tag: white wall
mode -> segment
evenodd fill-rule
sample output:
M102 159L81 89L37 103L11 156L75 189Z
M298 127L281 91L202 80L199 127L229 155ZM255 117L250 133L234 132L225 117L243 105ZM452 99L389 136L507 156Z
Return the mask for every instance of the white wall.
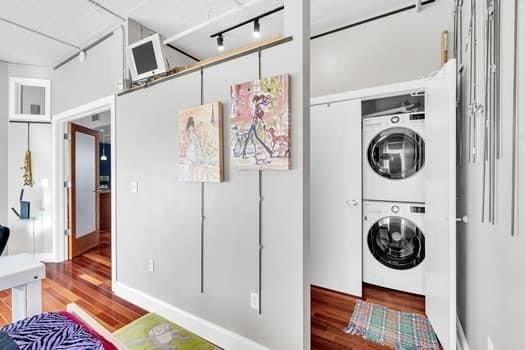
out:
M35 254L50 254L52 250L52 238L51 217L52 213L51 196L52 165L50 161L51 147L51 126L33 124L30 128L30 148L32 152L32 159L33 179L35 183L33 187L23 187L23 169L25 152L27 148L27 124L9 124L9 152L7 164L9 180L8 195L8 208L15 207L19 212L19 198L21 187L25 189L24 200L31 201L31 215L39 218L34 222L35 238ZM25 252L32 253L33 231L33 222L21 221L9 208L8 215L8 222L12 232L8 247L10 255Z
M54 115L113 94L117 91L119 82L123 76L123 49L124 41L123 34L121 29L117 29L112 36L93 48L87 51L86 61L82 63L76 58L65 65L52 72L52 102Z
M303 48L308 58L308 45L301 42L304 29L302 13L302 0L290 0L287 4L288 31L294 36L294 41L262 52L262 75L292 74L292 171L265 172L263 178L263 237L264 241L262 315L250 308L250 292L257 291L258 281L258 173L234 171L230 156L230 85L256 79L258 75L258 57L253 54L211 67L204 70L204 103L220 100L224 104L225 182L220 184L207 184L205 191L205 294L200 294L200 185L177 182L178 167L177 114L181 109L200 104L200 73L196 72L117 98L117 133L114 148L118 157L116 182L117 196L117 282L123 284L227 329L274 350L302 349L308 346L309 323L308 298L304 286L309 284L307 276L308 228L308 170L308 109L309 95L307 86L308 66L303 57ZM131 193L128 186L134 181L139 181L139 193ZM148 259L155 259L155 273L147 272Z
M7 159L8 149L8 140L7 142L8 134L8 69L7 64L0 63L0 225L7 225L7 199L8 177Z
M458 312L471 349L487 349L487 337L491 337L495 349L525 349L525 333L523 329L525 322L525 275L523 270L525 266L525 205L524 173L525 155L525 123L520 119L521 167L520 178L521 186L519 195L520 201L521 237L510 237L511 189L512 96L513 56L513 2L501 1L502 5L502 127L503 153L497 169L497 222L495 226L481 222L482 163L468 164L459 168L458 187L459 193L458 216L468 215L470 223L458 226ZM466 118L468 87L468 62L465 61L463 118ZM468 24L470 1L465 1L464 23ZM522 44L520 66L525 67L525 50ZM525 17L525 4L520 0L521 5L520 16L523 21ZM522 87L525 80L525 69L521 69L520 80ZM525 101L525 89L521 88L519 97L519 101ZM525 36L525 26L521 26L521 44ZM521 117L525 106L521 102ZM465 54L466 61L469 57Z
M418 13L414 10L405 12L316 39L311 42L311 67L312 97L321 96L341 92L420 78L440 68L440 33L445 30L452 32L452 18L453 0L439 0L435 3L424 6L422 11Z
M41 256L48 256L52 251L51 203L50 188L42 188L42 180L46 179L51 183L52 176L51 161L51 127L47 125L31 125L31 145L33 164L33 176L35 183L34 188L27 188L25 199L31 201L31 208L32 214L41 213L42 219L35 223L35 252ZM7 127L7 138L8 154L4 163L8 178L5 209L6 223L11 228L11 236L8 246L8 252L12 254L24 252L32 252L32 223L20 221L10 208L19 208L19 196L22 185L22 176L23 172L20 168L24 165L24 153L27 148L27 125L10 123ZM16 77L50 79L52 75L52 70L47 68L9 64L7 68L7 77ZM6 89L6 103L8 98L8 93Z

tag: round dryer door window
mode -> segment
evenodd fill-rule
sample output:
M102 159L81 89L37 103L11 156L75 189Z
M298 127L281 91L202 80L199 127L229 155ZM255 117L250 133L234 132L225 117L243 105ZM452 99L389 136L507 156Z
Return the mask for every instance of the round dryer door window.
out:
M388 267L399 270L404 270L412 268L420 264L425 259L425 245L424 236L421 230L411 221L401 217L386 217L375 223L368 232L368 246L372 254L379 262Z
M370 165L375 172L381 176L392 180L405 179L417 173L423 167L425 160L425 143L422 137L415 132L407 128L396 127L387 129L378 134L371 142L368 149L368 160Z

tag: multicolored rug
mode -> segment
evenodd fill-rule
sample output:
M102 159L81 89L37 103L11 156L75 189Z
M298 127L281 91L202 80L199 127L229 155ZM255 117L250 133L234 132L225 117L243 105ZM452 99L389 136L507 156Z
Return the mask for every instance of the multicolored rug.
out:
M159 349L166 350L223 350L217 347L192 333L154 313L149 313L117 331L113 334L131 350L155 350Z
M344 331L348 333L361 336L366 339L399 350L440 350L439 344L431 325L426 317L418 314L401 312L389 309L383 306L358 300L348 327Z

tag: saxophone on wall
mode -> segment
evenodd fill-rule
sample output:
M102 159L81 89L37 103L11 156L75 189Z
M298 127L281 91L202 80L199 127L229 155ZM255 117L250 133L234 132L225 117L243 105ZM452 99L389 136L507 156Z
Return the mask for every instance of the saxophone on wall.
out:
M23 185L33 187L34 183L32 173L32 163L31 152L29 149L25 152L24 165L21 169L25 170L24 171L23 178Z

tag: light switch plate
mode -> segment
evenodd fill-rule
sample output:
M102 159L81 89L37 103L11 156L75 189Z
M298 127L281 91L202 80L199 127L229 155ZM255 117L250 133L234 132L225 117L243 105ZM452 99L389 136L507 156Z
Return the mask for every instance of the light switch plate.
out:
M148 262L148 271L150 272L154 272L155 270L155 263L153 259L149 259Z
M139 181L131 181L129 185L129 189L131 193L137 193L139 191L138 182Z
M252 309L258 310L259 308L259 297L258 293L254 292L252 292L250 296L250 304Z

